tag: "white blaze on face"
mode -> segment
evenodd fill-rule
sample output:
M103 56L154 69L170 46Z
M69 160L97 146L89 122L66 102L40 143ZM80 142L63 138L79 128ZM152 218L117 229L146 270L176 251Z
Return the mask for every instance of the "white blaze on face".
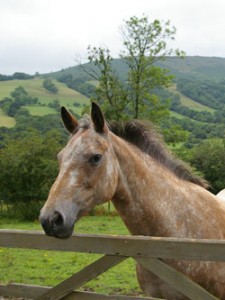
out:
M113 175L114 169L113 160L109 160L107 165L107 169L106 172L108 177L111 177Z
M70 172L68 182L68 186L71 187L73 187L77 185L78 172L75 170L71 171Z
M59 181L65 176L67 179L67 186L69 187L77 185L78 171L76 168L76 159L80 159L78 158L80 157L76 158L76 154L81 153L83 153L84 149L84 145L82 143L82 137L80 136L75 139L72 138L64 149L59 153L60 167L59 175L58 176L57 181Z
M74 162L74 155L75 157L74 148L82 147L81 142L81 138L80 136L75 139L72 138L67 145L58 155L58 159L60 164L60 168L59 173L50 191L48 199L42 211L49 211L57 210L55 211L65 212L65 214L69 214L75 211L78 212L79 208L77 204L73 202L73 198L74 190L78 184L78 171L76 168L76 162Z

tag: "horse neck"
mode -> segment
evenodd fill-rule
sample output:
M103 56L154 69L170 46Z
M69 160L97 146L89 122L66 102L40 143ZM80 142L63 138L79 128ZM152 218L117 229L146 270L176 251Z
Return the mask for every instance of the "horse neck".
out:
M112 134L113 148L117 158L119 166L118 172L119 174L117 189L112 200L115 207L132 235L136 235L181 237L198 238L212 238L225 239L225 204L202 187L185 180L180 179L171 171L140 150ZM212 212L217 217L212 219Z
M166 214L167 206L165 196L163 190L167 190L167 194L176 194L174 187L168 183L168 177L171 177L171 180L180 180L173 175L173 174L166 170L157 162L148 155L144 153L140 150L115 136L114 137L114 148L120 168L119 169L119 178L117 190L112 200L115 207L131 233L131 234L138 235L167 236L171 234L168 231L163 217Z
M145 153L116 136L113 136L113 146L119 165L119 176L117 190L112 200L115 207L132 235L136 235L181 237L198 238L212 238L225 239L225 204L216 197L200 186L184 180L180 179L165 167ZM212 212L217 217L212 219ZM205 221L207 219L207 227Z

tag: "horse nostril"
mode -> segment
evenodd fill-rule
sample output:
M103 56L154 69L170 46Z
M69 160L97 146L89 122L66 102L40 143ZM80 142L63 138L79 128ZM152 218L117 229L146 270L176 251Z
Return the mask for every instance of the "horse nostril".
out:
M47 236L53 236L59 238L67 238L71 236L73 231L74 223L70 223L66 218L63 213L61 213L58 211L53 211L53 212L46 214L48 213L44 214L43 211L40 216L40 221L43 228Z
M52 223L58 227L62 226L64 224L64 220L62 215L58 212L56 212L58 211L54 212L54 214L52 218Z

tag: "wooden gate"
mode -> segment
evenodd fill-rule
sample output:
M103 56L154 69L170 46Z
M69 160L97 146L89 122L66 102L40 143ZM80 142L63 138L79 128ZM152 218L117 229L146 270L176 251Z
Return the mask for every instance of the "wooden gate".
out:
M76 289L129 257L131 257L139 263L143 265L156 275L171 285L190 299L197 300L219 300L201 287L165 263L162 259L189 260L214 261L225 261L225 241L217 240L202 240L167 238L147 237L139 236L118 236L96 235L74 235L69 239L65 240L61 240L45 236L43 233L35 231L9 230L0 230L0 247L51 250L103 254L103 256L85 268L54 287L46 287L17 284L0 285L0 296L14 296L40 300L49 299L55 300L60 299L70 300L74 299L85 300L134 299L155 299L150 297L109 296L93 293L81 292L75 291Z

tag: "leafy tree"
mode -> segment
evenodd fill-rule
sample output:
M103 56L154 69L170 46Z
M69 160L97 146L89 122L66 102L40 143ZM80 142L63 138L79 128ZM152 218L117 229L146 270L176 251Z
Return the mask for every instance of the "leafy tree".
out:
M7 75L0 74L0 81L5 81L17 79L22 80L28 80L34 78L34 76L24 73L18 72L17 72L12 75L7 76Z
M134 114L134 118L138 118L140 111L146 109L146 102L148 102L152 108L157 107L157 110L160 110L160 104L158 99L149 92L158 86L166 86L171 82L172 77L168 75L167 71L153 65L155 62L167 56L174 54L180 55L181 53L177 50L167 49L166 39L173 39L176 32L175 28L170 26L170 22L161 23L159 20L154 20L151 24L146 16L141 18L133 17L128 20L122 28L122 32L125 50L122 53L122 58L124 58L129 68L128 79L130 83L130 87L129 91L132 102ZM154 111L153 116L156 115Z
M1 100L3 101L0 101L0 108L4 111L6 115L9 115L10 109L13 102L13 100L11 98L7 97L6 97Z
M184 130L183 129L179 124L173 124L170 122L168 122L169 128L168 125L166 129L165 126L163 129L163 133L166 143L170 144L174 146L174 148L177 143L186 143L188 139L189 135L189 132Z
M225 102L225 82L223 81L217 82L206 80L202 81L202 80L197 81L192 79L180 79L177 83L177 89L187 96L194 100L212 108L218 110L224 108Z
M26 137L14 139L6 138L0 149L0 198L14 205L20 202L29 204L33 200L37 201L46 199L50 187L57 173L57 163L55 158L57 153L61 147L60 142L60 136L56 131L48 133L44 136L40 134L33 129L26 131Z
M198 145L194 147L192 155L191 162L198 170L202 172L207 180L208 180L212 187L212 191L216 193L225 188L225 174L224 170L225 162L225 139L212 138L202 142Z
M43 87L49 91L49 92L54 93L54 94L58 92L58 88L56 86L50 78L48 78L44 80L43 83Z
M13 98L6 97L1 101L0 102L0 106L6 114L12 117L14 117L21 108L22 106L29 105L37 105L38 103L38 98L29 96L26 90L21 86L15 88L15 90L11 92L11 97Z
M101 105L104 111L105 115L107 119L114 119L118 120L124 118L129 113L128 106L129 102L128 95L128 89L123 81L120 80L112 66L113 59L110 55L110 50L99 47L99 48L94 47L92 48L89 46L88 50L89 54L88 58L90 62L93 62L97 69L83 69L99 83L96 88L96 95L93 99L98 101Z
M157 20L150 23L148 17L144 16L142 18L132 17L122 26L121 31L123 39L123 45L124 49L121 53L121 57L128 67L128 72L126 81L121 81L112 66L112 58L108 49L93 47L88 47L89 59L97 68L85 71L94 78L99 81L99 85L96 90L98 102L103 103L104 108L108 113L108 117L116 119L120 119L122 115L127 117L138 118L150 118L154 121L158 121L163 116L168 113L168 103L162 103L159 98L153 91L156 87L163 86L168 86L172 79L172 76L168 74L168 71L154 65L156 61L160 60L169 55L184 55L178 50L168 49L166 39L174 39L176 29L170 26L170 21L164 23Z
M48 107L52 108L58 111L60 111L60 108L61 106L58 99L55 99L55 101L54 99L52 103L51 101L48 105Z

